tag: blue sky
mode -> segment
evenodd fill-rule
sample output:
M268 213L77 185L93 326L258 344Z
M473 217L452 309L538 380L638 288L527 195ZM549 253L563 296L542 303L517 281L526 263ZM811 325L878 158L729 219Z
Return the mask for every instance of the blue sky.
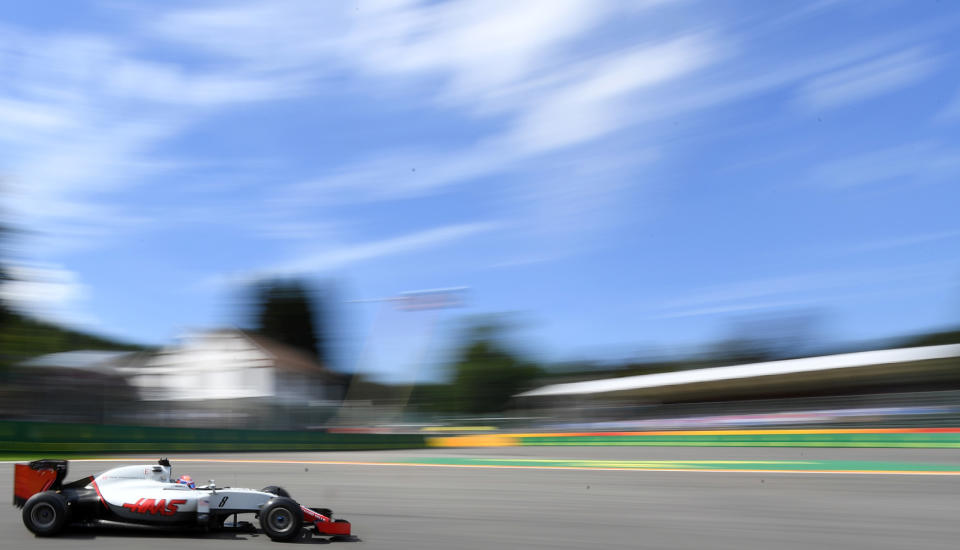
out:
M106 334L156 344L169 342L185 329L237 323L237 298L246 284L261 277L292 276L335 282L340 301L378 297L418 288L470 286L467 308L441 312L386 312L377 304L339 304L350 362L397 379L449 342L448 321L469 313L520 312L522 346L544 361L623 357L643 352L681 353L722 335L732 321L803 311L818 313L824 341L842 342L947 326L960 318L960 187L960 63L955 45L960 29L960 7L952 2L744 2L551 0L518 2L172 2L6 3L0 6L0 152L5 216L21 231L11 250L16 281L2 290L22 311Z

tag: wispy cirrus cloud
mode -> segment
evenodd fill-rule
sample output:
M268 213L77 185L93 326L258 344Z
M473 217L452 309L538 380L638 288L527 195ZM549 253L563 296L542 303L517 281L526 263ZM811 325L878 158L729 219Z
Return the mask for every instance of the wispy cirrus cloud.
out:
M73 117L65 110L53 105L48 105L41 102L10 98L0 98L0 135L8 139L31 132L57 130L68 127L74 123Z
M575 35L568 30L553 36L558 43L548 47L539 42L524 59L524 71L493 72L488 79L467 91L447 92L438 97L443 105L459 105L476 112L498 117L504 122L472 145L455 150L422 148L375 154L287 188L297 201L343 202L398 199L430 194L446 186L467 183L480 177L512 171L525 161L560 150L572 150L624 130L670 118L676 118L797 85L821 94L819 101L840 101L842 95L880 93L881 83L893 88L905 82L908 65L918 78L936 66L919 48L907 48L899 54L886 54L893 48L916 41L918 33L908 31L823 54L799 59L787 66L763 67L741 65L749 38L696 30L586 57L562 57L564 41L584 36L598 24L592 20ZM473 71L478 60L460 58L437 46L434 62L370 64L361 54L353 69L382 77L388 83L435 73L448 76L448 82L457 82L458 75ZM391 44L378 49L373 42L357 49L399 59L420 40L434 44L430 37L439 31L429 26L447 19L422 16L417 4L401 4L396 8L418 21L396 27ZM875 68L886 69L876 82L859 78ZM497 66L501 59L484 57L483 65ZM598 11L610 18L617 11ZM376 27L377 16L365 23Z
M800 102L809 110L832 108L885 94L898 89L918 83L933 72L937 65L937 58L921 48L913 48L867 60L814 78L802 88Z
M960 237L960 230L951 230L916 234L880 240L875 240L848 248L850 252L863 252L884 251L892 249L937 242L953 239Z
M266 270L271 273L285 275L310 273L339 268L354 263L389 256L409 253L424 249L445 245L502 228L502 224L495 222L476 222L444 226L392 237L383 240L355 243L333 249L326 249L280 264Z
M89 248L109 241L82 237L92 234L129 234L133 217L104 205L103 194L133 188L146 178L168 170L177 163L156 153L162 142L180 135L203 110L235 103L279 97L269 81L233 75L192 74L175 64L143 60L126 50L120 41L96 35L33 34L4 30L0 61L4 68L5 84L0 90L0 141L4 146L5 214L25 230L23 247L38 255L63 252L77 244Z
M829 188L842 189L876 183L894 181L922 182L927 183L943 181L960 173L960 157L955 149L933 142L926 141L911 143L854 154L846 157L823 162L813 168L809 176L809 183Z
M838 38L816 47L796 44L782 49L769 36L819 15L835 4L826 1L790 10L705 10L694 2L598 2L587 0L337 3L279 0L272 2L141 5L129 9L115 33L22 32L0 27L0 141L5 147L2 170L12 188L10 212L30 226L34 255L56 255L122 239L153 223L195 230L243 228L229 236L241 246L268 244L289 261L268 265L252 260L249 273L313 273L493 235L496 225L463 223L415 232L384 202L405 199L412 210L449 199L452 213L474 199L516 229L500 264L520 265L524 257L554 259L570 250L601 246L596 229L623 219L642 219L646 207L636 191L663 173L647 178L645 170L668 165L677 149L673 125L715 130L713 116L741 118L739 108L754 100L772 115L796 116L797 103L808 109L836 109L916 85L951 61L936 49L947 24ZM952 147L931 140L856 153L849 148L815 160L814 180L827 185L849 187L911 175L939 178L955 169ZM303 152L302 144L331 140L323 128L265 123L272 135L259 137L257 123L275 115L306 118L326 109L354 113L374 104L359 120L376 138L340 150ZM258 146L272 166L186 174L181 155L213 156L229 164ZM773 293L731 302L687 304L689 311L788 301ZM150 198L160 202L146 208L134 194L152 183ZM384 137L377 128L394 124L416 128ZM212 190L206 194L182 191L194 183ZM315 248L317 234L330 246ZM241 116L213 118L230 110ZM260 112L249 106L271 103Z
M285 209L419 198L485 179L524 175L525 166L577 159L586 164L598 161L591 146L630 128L647 139L627 155L648 159L661 158L657 133L643 131L664 119L684 117L780 89L800 88L801 95L832 106L907 85L937 67L917 42L925 35L910 30L795 59L789 64L757 65L750 61L752 35L693 21L670 32L637 36L633 42L586 50L575 48L630 10L621 4L572 1L514 4L495 2L428 3L408 2L360 4L354 9L308 2L277 2L170 10L146 23L147 31L172 42L193 45L206 55L224 57L247 69L280 75L297 74L309 85L320 86L330 74L344 74L374 85L380 95L421 93L420 102L495 122L469 146L452 147L422 142L370 153L307 178L280 185L274 203ZM509 193L527 210L510 214L538 221L536 231L551 219L567 238L570 228L614 216L569 214L571 203L614 206L631 186L619 184L598 186L596 180L570 177L546 186L513 178ZM829 1L794 14L801 19L833 6ZM639 9L651 11L672 3L648 2ZM638 181L623 174L621 181Z
M435 4L410 1L361 3L354 7L290 0L267 4L255 3L167 10L146 19L145 31L172 42L190 44L203 54L229 59L246 70L283 77L293 74L317 87L330 74L352 73L357 78L374 78L381 93L428 89L427 100L482 115L506 116L501 126L478 139L476 145L453 151L419 147L412 153L392 152L373 155L290 187L292 192L325 200L336 194L337 202L414 196L508 169L528 156L594 141L628 126L720 105L808 79L803 93L817 102L834 104L900 86L929 72L936 65L923 49L905 46L924 34L910 29L829 54L794 60L789 66L759 67L744 71L741 62L750 49L750 35L724 35L721 25L705 26L692 20L686 31L638 37L636 44L584 52L574 47L617 18L679 3L658 1L628 4L566 0L523 3L472 1ZM718 72L709 73L710 85L683 78L722 60L729 78L716 79ZM795 11L802 18L836 4L824 2ZM432 166L431 174L403 175L398 168ZM648 93L666 83L657 94Z
M394 256L409 254L444 246L503 228L504 224L499 222L488 221L448 225L376 240L340 244L333 247L324 247L304 252L293 258L273 265L224 276L220 275L208 279L203 286L219 286L225 284L244 284L265 278L293 276L313 275L338 269L361 262Z
M599 138L623 126L622 103L633 92L677 78L702 66L721 48L707 37L691 34L589 55L572 53L573 46L620 13L672 3L661 0L631 4L597 3L584 0L544 0L523 3L474 1L433 4L417 2L362 3L356 10L310 2L293 1L174 10L153 18L146 28L163 38L196 46L211 55L229 56L244 66L322 78L324 72L348 70L358 78L375 78L379 89L399 89L420 82L443 82L426 97L439 105L484 114L507 114L505 124L462 151L423 151L407 154L393 152L369 158L298 188L316 190L327 180L333 189L378 186L385 197L405 194L386 191L380 166L432 166L431 175L421 174L404 187L414 192L498 171L522 157ZM316 24L339 28L328 33L317 32Z
M0 144L4 148L0 166L4 218L18 230L7 247L15 266L9 271L17 278L6 285L6 297L20 310L60 322L91 325L95 320L87 313L78 274L66 267L78 253L114 246L164 219L146 215L145 204L130 205L130 191L178 166L178 159L162 151L164 144L178 137L208 114L233 105L287 97L295 87L293 80L267 79L263 74L231 68L205 70L144 54L142 46L116 35L77 32L31 31L0 25Z
M960 93L957 93L952 100L948 102L946 106L942 109L937 118L944 120L954 120L960 118Z
M717 40L704 35L691 34L648 45L643 45L593 60L591 69L568 82L542 91L538 100L526 106L504 139L510 148L532 154L564 148L595 140L617 131L630 124L634 101L643 101L642 93L676 81L715 61L722 47Z
M715 48L705 36L689 36L654 45L635 48L595 60L590 68L579 67L565 76L565 83L552 82L550 86L535 91L539 100L515 108L516 114L501 132L489 135L478 145L452 151L390 152L339 168L335 173L287 187L292 200L347 202L404 198L427 194L446 186L465 183L478 178L511 170L531 158L594 141L617 131L630 122L628 99L634 94L681 77L708 63ZM635 151L634 158L648 157Z
M927 287L943 287L946 275L959 265L954 260L913 264L857 269L828 269L823 271L745 280L695 290L682 297L664 301L659 308L652 313L651 318L679 318L774 310L830 304L834 305L840 301L891 292L887 285L894 283L897 288L907 291Z
M383 78L381 86L405 86L398 78L440 78L444 86L434 88L433 100L474 108L494 103L534 77L540 77L570 62L570 45L618 13L631 12L672 2L664 0L650 0L625 4L579 0L535 0L518 4L513 2L474 0L444 3L431 3L408 0L341 5L298 0L282 0L267 4L252 2L220 6L165 10L146 19L146 31L172 41L189 44L210 55L224 56L248 68L277 74L304 73L317 78L344 70Z

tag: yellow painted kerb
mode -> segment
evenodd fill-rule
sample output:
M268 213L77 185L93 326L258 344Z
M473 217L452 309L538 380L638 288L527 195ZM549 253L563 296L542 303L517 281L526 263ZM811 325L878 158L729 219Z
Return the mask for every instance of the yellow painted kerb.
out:
M432 437L426 438L427 447L506 447L519 445L519 437L509 434L484 434L482 435L470 435L450 437Z

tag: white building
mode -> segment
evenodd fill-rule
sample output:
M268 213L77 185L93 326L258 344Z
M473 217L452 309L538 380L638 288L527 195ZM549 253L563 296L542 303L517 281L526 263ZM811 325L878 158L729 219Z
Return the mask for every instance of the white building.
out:
M143 401L206 401L254 399L292 407L327 405L339 401L344 391L344 376L331 371L318 363L306 353L268 338L238 330L218 330L189 334L177 345L161 349L141 364L122 369L128 377L129 382L138 389Z

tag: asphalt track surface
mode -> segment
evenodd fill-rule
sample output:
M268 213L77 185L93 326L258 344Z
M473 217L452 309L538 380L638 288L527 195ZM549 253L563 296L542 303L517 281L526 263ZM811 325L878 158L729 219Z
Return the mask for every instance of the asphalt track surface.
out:
M258 488L270 484L283 485L303 504L332 507L336 516L351 520L358 542L331 542L319 537L300 540L301 545L329 545L343 549L665 549L730 550L847 549L957 549L960 544L960 476L937 473L923 475L715 470L674 471L592 468L591 464L710 461L745 462L743 470L758 462L852 461L862 464L880 463L953 465L960 473L960 451L947 449L840 449L612 447L526 447L485 449L437 449L397 452L188 455L171 457L175 474L189 473L197 480L215 479L217 484ZM8 503L0 519L0 548L22 549L251 549L276 545L261 533L201 533L112 526L74 528L57 539L34 538L21 524L20 511ZM116 466L116 462L71 462L70 480ZM12 464L0 464L0 493L12 494ZM429 461L439 457L454 465L381 465L389 462ZM478 458L482 464L525 463L533 467L455 466ZM558 469L538 467L555 460L578 461L579 467ZM211 457L224 462L200 462Z

